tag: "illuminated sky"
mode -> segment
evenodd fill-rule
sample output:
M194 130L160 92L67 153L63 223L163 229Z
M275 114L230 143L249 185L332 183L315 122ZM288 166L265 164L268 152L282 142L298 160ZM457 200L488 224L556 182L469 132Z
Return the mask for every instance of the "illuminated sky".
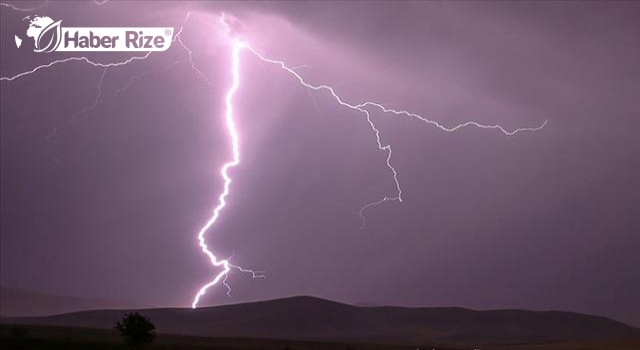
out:
M267 56L286 61L311 83L331 85L352 101L378 100L391 107L414 111L452 127L470 119L511 129L550 123L541 131L507 137L499 132L468 128L450 134L406 117L373 113L384 141L393 145L393 161L403 189L403 204L389 203L367 212L367 229L356 234L360 206L394 193L395 185L363 115L337 105L328 93L304 90L291 75L248 54L241 55L241 87L234 96L244 162L231 172L235 180L226 210L207 240L222 255L243 266L266 271L267 278L256 280L245 274L230 275L234 299L227 299L224 288L210 291L204 305L307 294L349 302L430 306L453 305L480 308L558 309L601 314L640 325L638 268L640 175L637 141L640 49L637 44L639 4L569 3L291 3L195 4L171 3L107 3L101 6L90 3L52 3L33 12L61 20L67 26L181 26L188 8L193 14L184 25L183 39L193 51L193 63L207 77L208 83L193 70L186 51L177 45L146 60L108 70L95 100L103 70L78 62L65 63L1 85L2 227L1 284L50 293L136 301L157 305L189 305L195 289L214 275L195 242L196 231L208 217L223 184L217 172L231 152L224 124L224 98L231 81L229 47L213 29L221 9L237 18L236 30ZM24 33L26 13L1 7L1 76L10 76L66 55L38 54L16 49L12 36ZM96 54L90 57L101 62L119 61L130 55Z

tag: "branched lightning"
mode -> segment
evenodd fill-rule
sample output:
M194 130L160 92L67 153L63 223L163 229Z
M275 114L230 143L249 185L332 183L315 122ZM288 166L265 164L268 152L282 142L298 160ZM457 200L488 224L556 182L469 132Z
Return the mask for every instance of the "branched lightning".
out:
M128 82L124 85L116 89L114 93L117 95L123 93L127 91L140 80L144 77L151 74L151 72L144 72L146 73L131 76ZM170 63L166 65L161 69L163 70L167 70L173 68L174 66L184 62L186 61L181 60L177 60L175 61Z
M205 239L206 234L220 217L222 211L226 206L231 187L232 179L229 172L240 164L239 134L234 118L234 98L240 86L240 54L245 49L262 62L275 65L289 74L308 91L326 91L339 105L360 113L366 121L374 136L378 150L385 154L385 164L392 176L395 187L395 193L362 206L358 213L360 220L359 232L365 228L366 222L365 211L387 202L402 202L403 198L398 173L392 162L392 149L390 143L381 141L381 132L373 120L370 109L378 110L385 114L409 117L433 126L443 131L452 132L471 126L476 128L497 130L507 136L512 136L520 132L540 130L547 124L547 120L537 127L520 128L510 131L499 125L485 125L472 120L449 128L438 122L409 111L389 108L380 103L369 101L362 103L348 102L336 92L334 88L328 85L317 85L307 82L296 70L307 66L290 67L283 61L272 59L261 54L247 42L231 35L231 29L223 14L220 19L223 25L223 29L231 45L231 84L225 95L225 122L231 146L232 158L223 164L219 172L223 180L223 187L211 216L199 230L197 236L198 245L214 267L219 270L212 280L198 290L192 302L192 307L196 308L209 288L219 283L225 286L230 297L231 289L227 280L232 269L251 274L254 279L264 277L263 272L246 269L231 263L231 257L224 259L217 257L207 244ZM0 77L0 81L10 82L36 73L41 70L69 62L83 62L104 69L96 87L97 93L92 103L72 116L69 123L82 114L96 108L103 94L102 87L106 75L109 69L127 65L135 61L145 60L151 56L151 51L142 56L134 56L122 61L109 63L96 62L84 56L61 59L37 66L30 70L6 77ZM181 27L173 38L187 54L188 58L184 61L177 61L164 68L168 68L182 62L188 62L195 74L209 85L214 86L206 75L194 64L193 51L184 41L182 35L184 25L192 13L188 12ZM117 89L116 93L124 92L141 77L135 76L124 87ZM10 4L0 3L3 6L19 11L32 11L35 9L23 9ZM97 5L104 5L108 0L96 0ZM48 138L57 133L57 127ZM309 93L317 108L314 96Z
M195 71L198 76L209 86L213 86L213 85L208 78L195 64L193 60L193 51L183 40L181 35L177 35L176 40L180 45L188 54L188 61L193 71ZM191 12L189 11L186 16L185 22L190 18ZM181 27L180 33L183 31Z
M46 0L42 5L36 7L26 8L19 7L10 3L8 3L0 2L0 6L9 8L15 11L22 12L31 12L41 8L47 5L49 1L50 0Z
M52 129L49 135L45 138L49 141L55 136L60 129L66 126L73 124L78 117L96 108L101 100L103 93L102 86L109 67L105 67L99 79L96 89L96 95L92 103L81 110L73 114L66 124L58 126Z
M439 129L448 132L452 132L468 126L472 126L483 129L491 129L498 130L502 133L508 136L512 136L520 132L527 131L539 131L549 122L546 119L539 127L531 127L519 128L509 131L497 124L489 125L482 124L474 121L470 121L451 127L447 127L435 121L414 113L403 110L395 110L374 102L365 102L355 107L362 108L372 106L376 107L386 113L391 113L397 115L403 115L414 118L431 125L435 126Z
M224 164L221 169L220 173L224 181L222 193L218 196L218 204L214 209L211 217L200 230L197 235L198 243L202 251L209 259L212 265L216 267L222 267L222 270L209 282L200 288L196 294L192 303L192 308L196 308L201 298L206 292L208 288L216 284L221 280L227 289L228 296L230 292L230 287L226 282L229 272L233 268L243 272L248 272L252 274L254 278L262 277L262 274L233 265L226 259L219 260L209 248L205 240L205 236L208 230L213 226L220 216L221 212L227 204L226 200L229 193L232 180L229 174L230 169L239 165L240 161L239 136L234 118L233 98L240 85L240 67L239 58L240 50L245 46L242 42L234 40L232 44L232 64L231 68L232 82L231 86L227 92L225 98L225 117L226 127L231 141L232 151L232 159Z
M297 67L289 67L285 62L268 58L262 55L247 43L237 38L230 37L232 44L232 68L233 83L226 96L226 111L225 116L233 150L233 159L223 165L221 172L224 182L224 189L219 198L218 205L214 210L213 215L198 234L199 245L215 267L223 266L223 270L211 281L205 285L197 292L192 304L193 309L197 307L200 299L206 292L208 288L216 284L222 279L222 283L229 289L226 281L230 268L227 260L218 261L215 256L209 249L205 242L204 237L209 228L216 222L225 206L231 181L228 170L238 165L240 161L240 156L238 146L238 135L233 118L233 96L239 87L239 54L241 49L247 49L261 61L276 65L296 78L301 85L310 90L318 91L322 90L329 92L336 102L340 105L364 114L366 120L375 136L378 149L386 154L386 165L392 175L397 193L393 196L386 196L379 200L365 205L358 211L361 222L358 232L364 229L366 222L364 212L368 209L389 201L395 201L402 202L402 191L398 177L398 172L391 162L392 154L391 144L381 142L380 130L373 121L370 113L365 107L372 106L381 109L384 113L403 114L435 126L442 130L451 132L467 126L473 126L484 129L497 129L506 135L510 136L522 131L531 131L540 130L547 122L536 128L521 128L510 132L498 125L486 125L471 121L452 128L448 128L436 122L416 114L405 111L398 111L384 107L383 105L375 102L367 102L359 104L348 103L337 93L333 87L326 85L314 85L306 82L302 76L296 72ZM231 29L223 12L220 19L227 35L231 34ZM185 47L191 56L192 51ZM180 40L181 45L185 45Z
M142 56L133 56L123 61L106 63L96 62L84 56L77 57L77 56L52 61L48 63L34 67L33 69L19 73L13 76L0 77L0 81L13 81L20 78L31 75L43 69L47 68L64 63L76 61L84 62L93 66L101 68L118 67L130 64L132 62L140 60L144 60L148 58L153 52L151 51Z
M233 153L233 160L225 164L221 171L224 181L224 191L219 197L219 204L214 210L214 214L207 223L200 231L198 236L199 244L202 250L209 258L214 267L222 267L222 271L218 273L212 281L201 289L192 306L196 307L199 297L205 293L207 288L220 282L227 288L227 293L230 297L231 288L227 282L229 271L233 269L250 274L254 278L264 278L263 272L247 269L231 263L229 259L218 259L211 250L209 250L204 239L204 235L211 225L218 219L220 211L226 204L225 199L229 192L229 187L231 179L228 173L229 169L239 164L239 152L238 137L232 113L232 97L239 83L239 62L238 53L241 48L240 43L234 43L232 52L234 65L231 72L234 78L232 87L227 93L225 106L227 110L225 114L228 130L231 136ZM69 62L82 62L103 70L96 87L97 93L92 103L81 110L73 114L65 124L54 128L46 138L48 140L55 136L62 127L70 125L81 115L95 108L98 104L103 95L102 86L108 69L127 65L133 62L147 59L154 53L150 51L141 56L133 56L123 61L104 63L94 61L85 56L75 56L52 61L35 67L29 70L10 76L0 77L0 81L11 82L15 80L35 74L41 70ZM182 36L184 25L190 17L192 12L188 11L182 24L174 36L172 42L178 42L188 55L187 61L194 72L210 86L214 86L204 73L194 63L192 49L183 41ZM134 75L125 86L116 90L116 94L126 90L141 78ZM36 9L21 9L9 4L1 4L18 11L32 11ZM164 66L169 69L180 61ZM96 5L102 5L108 1L96 1Z
M85 56L75 57L70 57L63 59L52 61L46 64L37 66L30 70L16 74L17 75L6 77L0 77L0 81L11 81L34 74L40 70L52 67L64 63L75 61L83 62L98 68L102 68L103 72L98 81L96 88L97 93L92 103L86 106L82 109L72 115L67 122L61 125L54 127L50 133L46 136L46 140L50 141L53 137L57 135L60 130L73 124L78 117L96 108L103 96L102 86L106 75L109 68L114 68L128 65L136 61L140 61L148 59L154 53L150 51L141 56L132 56L122 61L106 63L96 62ZM140 76L132 76L127 84L121 88L118 89L114 92L119 93L127 90L142 77ZM174 37L172 41L180 40L184 24L191 14L188 12L183 23ZM169 68L180 62L180 60L164 67ZM104 5L106 1L100 3L96 2L97 5Z
M365 227L365 220L364 211L371 207L382 204L388 201L395 201L402 202L402 190L399 183L397 171L391 162L392 151L390 143L384 144L381 140L380 131L372 120L370 112L364 108L365 104L355 105L344 101L336 92L333 87L326 85L314 85L305 81L303 77L296 72L294 68L288 67L285 62L268 58L264 56L251 47L247 45L245 47L259 59L264 62L277 65L282 69L289 73L303 86L308 89L318 91L322 90L329 92L336 102L340 105L364 114L365 118L376 138L376 142L379 150L386 153L386 165L392 175L396 189L396 194L390 197L386 195L382 200L367 204L360 209L359 213L362 223L358 231Z
M403 115L417 119L422 122L435 126L439 129L448 132L452 132L468 126L472 126L483 129L491 129L498 130L508 136L512 136L520 132L527 131L539 131L546 125L548 121L544 121L540 126L536 127L519 128L512 131L509 131L499 125L486 125L473 121L466 122L453 127L447 127L435 121L414 113L403 110L396 110L386 107L379 103L369 101L358 104L348 103L339 95L338 95L333 87L326 85L314 85L306 82L302 76L295 71L295 68L288 67L285 62L268 58L259 53L250 46L246 45L246 48L262 61L276 65L290 74L304 87L311 90L323 90L329 92L338 104L364 114L366 120L375 136L377 145L380 151L386 153L386 165L393 177L396 193L391 196L385 196L381 199L364 205L359 211L359 216L362 223L356 232L362 231L366 225L366 219L364 212L369 209L387 202L392 201L403 202L402 191L398 177L398 173L391 160L392 156L392 149L389 143L384 144L381 140L380 131L372 120L370 112L365 108L370 106L375 107L386 113L390 113L396 115Z
M182 34L184 26L190 17L192 13L188 10L182 23L171 42L175 43L176 41L180 42L181 46L188 52L191 50L182 43ZM138 81L142 79L143 75L135 75L130 78L128 83L121 87L116 89L115 93L118 94L122 93L126 91ZM187 61L178 60L166 65L165 65L163 69L169 69L176 65ZM189 61L193 67L192 55L189 53ZM105 1L103 4L107 2Z

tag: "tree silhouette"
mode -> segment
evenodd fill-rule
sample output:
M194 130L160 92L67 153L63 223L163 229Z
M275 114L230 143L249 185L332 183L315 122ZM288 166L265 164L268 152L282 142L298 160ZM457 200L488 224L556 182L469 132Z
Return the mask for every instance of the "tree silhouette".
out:
M124 339L125 343L134 348L141 345L151 343L155 337L155 325L147 318L135 312L130 314L125 314L121 321L117 321L114 328L117 330Z

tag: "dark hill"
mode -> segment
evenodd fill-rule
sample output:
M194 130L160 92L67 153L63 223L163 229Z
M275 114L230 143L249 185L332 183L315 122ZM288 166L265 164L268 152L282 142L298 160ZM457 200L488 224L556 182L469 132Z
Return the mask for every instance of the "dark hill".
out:
M640 330L607 318L567 312L547 311L500 310L480 311L454 307L438 308L358 307L311 297L293 297L282 299L223 306L200 308L195 310L175 308L142 310L143 314L151 319L162 333L205 336L340 341L373 343L418 344L442 343L483 345L490 344L525 344L567 341L588 341L604 339L640 337ZM5 319L4 322L29 324L98 328L111 328L115 320L120 319L125 310L99 310L44 317Z

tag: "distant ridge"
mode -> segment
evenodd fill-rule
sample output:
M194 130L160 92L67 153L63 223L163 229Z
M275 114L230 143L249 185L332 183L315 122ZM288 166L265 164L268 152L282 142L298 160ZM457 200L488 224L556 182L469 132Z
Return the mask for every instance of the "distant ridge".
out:
M133 303L127 302L85 298L53 295L28 291L18 288L0 287L0 317L21 317L50 315L96 309L116 309L136 307L141 307Z
M432 308L380 307L359 307L312 297L301 296L274 300L201 308L195 310L184 308L145 309L141 312L153 321L161 333L219 337L238 337L402 344L413 345L437 342L455 344L501 344L544 343L567 341L586 341L616 338L640 338L640 330L609 318L566 312L548 311L500 310L479 311L455 307ZM3 319L3 323L14 323L99 328L108 328L128 310L98 310L43 317Z

